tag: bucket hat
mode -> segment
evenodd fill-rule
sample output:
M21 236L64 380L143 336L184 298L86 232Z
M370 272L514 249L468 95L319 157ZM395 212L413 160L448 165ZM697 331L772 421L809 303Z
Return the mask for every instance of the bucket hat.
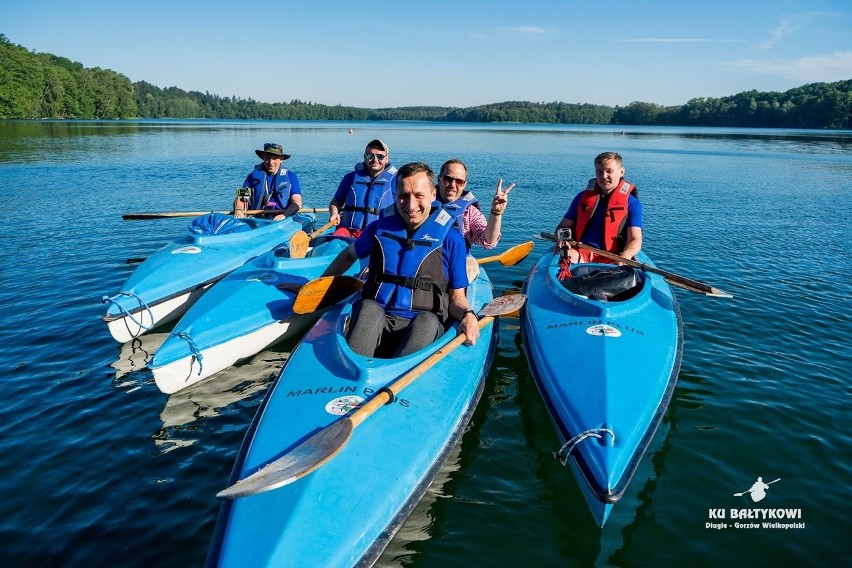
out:
M289 154L285 154L281 145L273 143L265 143L262 150L255 150L256 154L263 160L264 154L267 154L279 157L284 160L288 159L291 157Z

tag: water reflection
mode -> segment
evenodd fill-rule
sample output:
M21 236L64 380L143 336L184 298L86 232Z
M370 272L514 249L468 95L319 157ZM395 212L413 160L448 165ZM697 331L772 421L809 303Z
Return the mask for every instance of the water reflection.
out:
M219 415L222 410L265 390L272 382L290 355L289 351L282 352L273 350L269 350L260 353L245 363L237 366L230 367L192 386L168 396L159 417L163 426L153 434L152 439L161 452L168 452L174 449L191 445L198 441L198 437L195 433L199 421Z
M115 370L114 387L124 389L141 386L144 382L133 379L142 378L137 375L129 376L133 373L145 370L156 350L168 336L168 333L151 333L143 335L121 345L118 358L111 365Z

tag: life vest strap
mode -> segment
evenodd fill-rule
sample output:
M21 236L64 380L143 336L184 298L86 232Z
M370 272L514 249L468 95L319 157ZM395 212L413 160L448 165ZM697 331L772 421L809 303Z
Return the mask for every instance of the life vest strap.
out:
M380 214L379 213L380 209L376 208L370 208L358 206L355 206L344 204L341 211L348 211L364 213L376 215Z
M384 273L377 275L376 281L380 283L388 283L412 289L418 289L426 291L432 291L434 283L431 279L418 277L405 277L403 276Z
M414 246L431 246L432 242L425 240L420 240L408 238L399 237L399 236L387 233L384 233L384 236L391 239L396 241L405 246L410 250L414 248Z

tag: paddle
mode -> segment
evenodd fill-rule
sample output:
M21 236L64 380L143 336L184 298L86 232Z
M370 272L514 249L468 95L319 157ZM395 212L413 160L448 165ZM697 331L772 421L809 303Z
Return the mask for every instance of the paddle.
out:
M184 212L163 212L141 213L130 213L121 215L123 220L144 220L165 218L188 217L196 217L212 213L233 214L233 211L186 211ZM311 213L328 212L328 208L302 208L298 212L307 213ZM248 210L245 214L250 215L267 214L273 212L269 210Z
M528 256L535 244L531 241L529 241L515 246L508 249L502 253L497 255L477 259L478 264L483 264L494 261L498 261L504 266L512 266L518 263Z
M294 301L293 310L295 314L305 314L324 309L329 307L348 297L362 288L364 284L363 280L350 276L324 276L308 282L300 287Z
M377 392L375 396L349 414L320 430L296 446L250 475L218 493L217 498L234 498L272 490L300 479L325 464L341 451L348 442L355 428L375 412L391 401L404 389L464 342L466 338L463 332L406 373ZM478 325L481 329L496 317L517 310L527 298L522 294L498 297L481 309Z
M586 249L598 255L644 271L662 275L668 283L691 291L709 296L724 298L733 298L732 294L727 293L712 286L695 280L642 263L593 247L584 243L572 240L568 242L574 247ZM542 239L554 241L556 240L553 234L542 232L540 234Z
M330 220L329 222L317 229L313 231L310 235L311 239L318 236L330 228L336 225L336 223Z
M743 492L735 493L732 495L736 497L741 496L745 494L750 493L754 490L753 489L749 489L749 490ZM769 485L778 481L780 481L781 477L777 479L769 482L765 485Z
M289 257L292 259L300 259L306 256L310 241L308 234L301 230L298 230L292 235L289 241Z

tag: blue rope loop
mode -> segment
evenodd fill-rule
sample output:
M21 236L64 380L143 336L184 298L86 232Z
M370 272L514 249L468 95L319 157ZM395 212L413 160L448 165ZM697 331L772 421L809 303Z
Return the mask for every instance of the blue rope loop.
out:
M615 434L610 428L600 428L587 430L575 436L566 442L557 452L553 452L553 456L561 465L565 466L572 451L578 444L589 437L593 437L600 440L603 436L602 434L609 434L611 438L610 446L615 443Z
M197 346L187 332L183 332L170 334L173 336L185 340L188 344L193 356L194 360L198 361L199 365L198 371L197 375L201 375L203 366L202 363L203 356Z
M145 301L137 295L131 292L120 292L111 297L107 296L102 296L102 303L115 305L125 317L135 324L140 328L140 332L136 334L131 334L134 338L140 336L144 331L148 331L153 327L144 325L141 321L137 320L127 309L116 301L117 298L124 296L135 298L139 303L140 308L144 308L148 313L153 325L154 320L154 316L152 311Z

